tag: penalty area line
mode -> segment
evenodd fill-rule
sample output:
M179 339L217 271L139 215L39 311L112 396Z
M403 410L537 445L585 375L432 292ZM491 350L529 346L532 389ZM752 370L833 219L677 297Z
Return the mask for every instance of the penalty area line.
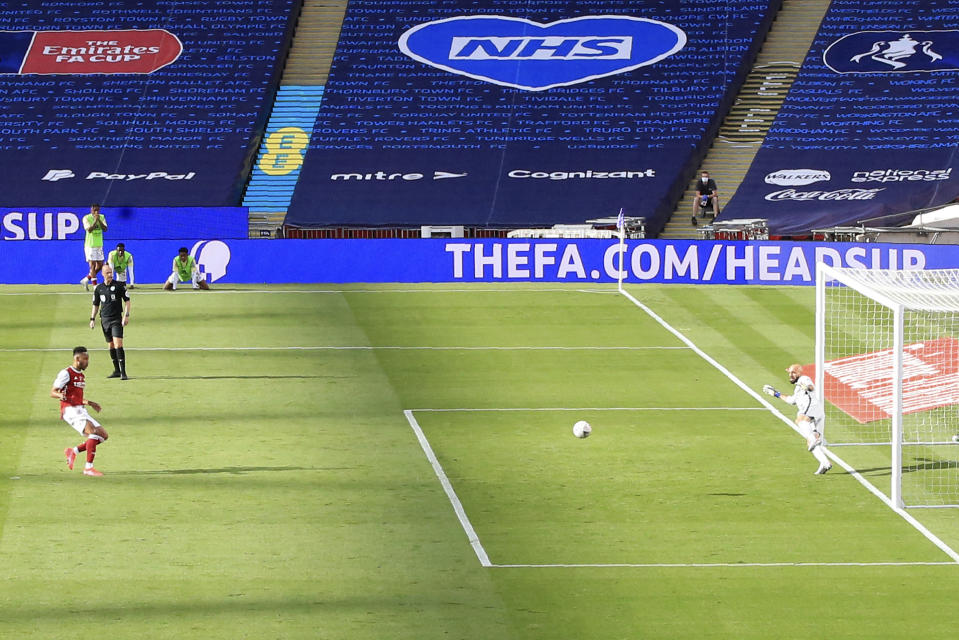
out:
M426 437L411 410L404 410L404 414L418 441L439 480L470 543L482 566L487 567L491 566L490 560L466 514L465 510L442 467L435 455Z
M898 561L896 562L775 562L761 563L753 562L731 563L608 563L586 564L491 564L490 568L726 568L741 567L750 568L809 567L877 567L948 566L955 567L957 563L944 561L934 562L919 561L915 562Z

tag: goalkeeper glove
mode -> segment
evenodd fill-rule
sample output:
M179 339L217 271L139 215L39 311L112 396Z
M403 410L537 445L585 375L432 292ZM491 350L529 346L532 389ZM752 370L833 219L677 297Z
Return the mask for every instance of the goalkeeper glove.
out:
M767 395L773 396L778 398L781 396L780 392L770 385L766 384L768 385L764 385L763 390Z

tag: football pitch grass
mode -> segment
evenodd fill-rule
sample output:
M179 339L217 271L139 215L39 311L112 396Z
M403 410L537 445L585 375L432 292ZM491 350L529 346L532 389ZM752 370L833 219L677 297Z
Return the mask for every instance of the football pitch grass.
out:
M690 341L686 342L613 288L585 290L570 286L313 285L221 288L211 292L136 290L125 341L130 381L106 380L112 368L99 331L87 328L88 295L72 287L0 287L0 409L0 557L0 638L319 638L323 639L954 638L959 628L959 567L949 549L959 549L959 510L930 509L898 514L838 464L823 477L800 437L757 396L749 394L767 382L786 389L785 365L813 361L813 289L797 287L626 286L627 292ZM102 479L67 470L61 452L80 439L59 417L49 386L78 343L92 349L86 395L104 406L99 418L112 437L96 453ZM834 451L868 482L888 492L888 448L868 447ZM576 440L570 429L581 418L594 425L591 438ZM772 406L791 419L791 408L776 400Z

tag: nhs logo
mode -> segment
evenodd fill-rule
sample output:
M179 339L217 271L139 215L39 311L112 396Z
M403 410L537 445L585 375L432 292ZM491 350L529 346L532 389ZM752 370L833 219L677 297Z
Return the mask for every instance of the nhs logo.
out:
M686 34L674 25L653 20L624 16L589 16L542 24L525 19L499 16L464 16L420 24L405 32L397 43L401 51L415 60L442 70L499 85L534 91L572 85L625 72L655 63L682 49L686 43Z
M624 36L601 38L573 38L558 36L533 38L495 38L453 37L449 59L454 60L503 60L507 59L548 60L605 59L629 60L632 52L632 36Z

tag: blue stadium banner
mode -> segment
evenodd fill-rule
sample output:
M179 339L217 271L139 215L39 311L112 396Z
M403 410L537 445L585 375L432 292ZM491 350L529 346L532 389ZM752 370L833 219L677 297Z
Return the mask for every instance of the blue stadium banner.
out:
M160 208L104 207L100 209L108 228L105 234L105 243L143 239L165 239L192 238L199 236L239 239L248 237L248 207L216 207L204 208L194 207ZM83 239L85 235L82 225L82 218L89 213L89 208L65 207L31 207L9 208L0 207L0 241L42 241Z
M959 0L942 0L932 12L926 3L903 3L894 10L859 2L832 2L800 71L741 185L718 219L767 218L771 235L806 236L813 230L845 225L892 226L910 221L917 210L947 204L959 197L959 162L955 153L959 138L959 112L956 108L959 62Z
M0 191L6 206L83 206L95 202L105 206L231 206L239 203L299 9L300 0L246 0L239 2L140 0L133 2L34 2L2 3L5 18L0 33L0 148L4 171L0 173Z
M161 283L169 276L171 263L179 247L186 246L210 281L217 287L238 283L425 283L531 282L584 284L616 283L622 265L627 283L814 285L816 263L872 269L898 268L913 269L959 268L959 251L954 246L885 244L705 241L626 241L621 258L619 242L606 240L467 240L461 239L385 240L235 240L207 237L188 240L148 240L126 243L136 262L137 283ZM80 241L32 241L0 243L0 272L7 284L73 284L85 264Z
M614 215L623 207L627 216L644 217L650 234L659 232L705 149L708 131L717 129L723 105L729 105L770 22L776 0L676 0L653 3L612 0L584 3L567 0L494 1L479 7L471 0L406 0L386 4L372 0L350 1L327 87L286 222L294 226L455 224L510 227L572 222Z

